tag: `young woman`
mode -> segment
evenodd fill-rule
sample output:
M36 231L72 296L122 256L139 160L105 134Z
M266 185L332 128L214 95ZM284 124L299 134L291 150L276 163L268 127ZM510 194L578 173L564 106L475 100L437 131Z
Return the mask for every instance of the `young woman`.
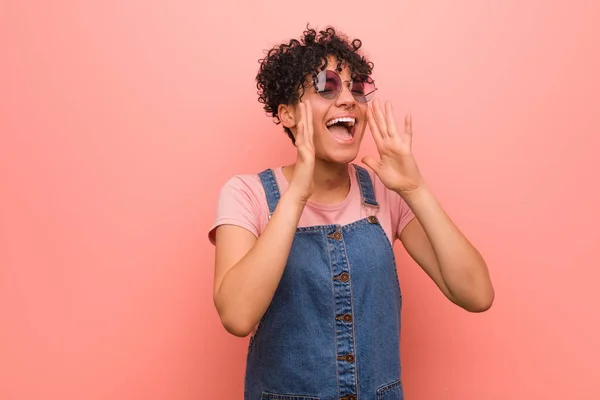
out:
M484 259L449 218L423 180L411 151L412 129L409 115L401 126L396 123L391 105L374 99L376 88L371 76L373 65L359 52L361 41L351 41L331 28L319 32L308 28L300 39L272 48L262 61L257 78L260 101L276 123L280 123L298 150L295 163L254 174L232 177L221 190L216 219L209 235L216 248L214 302L226 331L241 337L252 334L248 351L245 382L245 399L403 400L400 354L400 336L402 299L392 244L397 239L450 301L471 312L483 312L493 305L494 292ZM381 157L362 159L367 168L353 163L368 125Z

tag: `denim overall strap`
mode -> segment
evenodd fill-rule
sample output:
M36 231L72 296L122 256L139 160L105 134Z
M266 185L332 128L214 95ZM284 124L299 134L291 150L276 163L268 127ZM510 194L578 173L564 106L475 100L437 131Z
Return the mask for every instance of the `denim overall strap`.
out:
M269 220L274 212L280 198L280 192L276 180L274 173L271 169L268 169L263 171L258 174L262 184L265 191L266 196L269 209Z
M376 208L380 208L378 204L375 197L375 193L372 181L368 171L364 168L358 165L354 164L353 165L356 171L357 178L361 192L362 200L364 205Z

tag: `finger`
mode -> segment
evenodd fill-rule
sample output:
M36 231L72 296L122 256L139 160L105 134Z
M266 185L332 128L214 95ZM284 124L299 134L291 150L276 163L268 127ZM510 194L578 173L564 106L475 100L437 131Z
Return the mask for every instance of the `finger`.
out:
M373 157L367 156L362 158L362 162L370 168L376 173L378 172L378 170L379 162L375 159Z
M381 110L379 99L377 99L377 98L373 100L374 112L375 119L378 127L381 133L384 138L390 135L388 131L387 126L385 119L385 115L383 113L382 108Z
M398 134L398 131L396 126L391 101L387 101L385 105L385 117L388 130L390 136L394 136Z
M303 103L299 103L298 108L298 112L299 114L297 120L298 121L296 125L296 145L298 146L304 143L305 141L305 137L304 130L305 132L304 109L304 105Z
M306 134L305 134L307 142L308 143L312 146L313 144L313 138L314 134L313 121L312 107L311 103L307 100L306 101L306 106L305 104L306 110L305 109L306 119Z
M410 112L405 116L405 125L404 129L406 134L410 137L412 138L412 133L413 135L412 128L412 116Z
M373 114L372 105L370 102L367 108L367 117L368 125L377 147L379 147L383 138L383 136L379 130Z

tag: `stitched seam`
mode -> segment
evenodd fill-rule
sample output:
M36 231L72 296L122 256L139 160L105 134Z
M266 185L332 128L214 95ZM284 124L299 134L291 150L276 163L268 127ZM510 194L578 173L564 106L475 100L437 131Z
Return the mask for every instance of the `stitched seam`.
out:
M375 190L373 182L373 179L370 174L369 171L353 163L356 173L357 179L359 182L359 186L361 189L361 199L364 205L369 205L367 206L379 208L376 198L375 194ZM370 191L373 197L366 196L364 192L366 191L366 186L370 186ZM364 191L363 188L361 176L362 174L366 175L365 180L366 180L365 185Z
M396 284L399 294L399 302L401 298L402 300L402 292L400 284L399 279L397 268L397 262L394 251L393 246L392 246L390 241L382 226L379 223L375 224L379 232L384 238L388 248L391 253L391 256L393 261L393 265L394 275L396 279Z
M282 395L263 391L261 396L263 400L320 400L320 398L319 397L315 397L300 395Z
M354 358L355 356L354 368L356 396L360 398L359 388L358 383L358 362L359 362L357 354L356 337L356 322L357 318L354 309L354 298L351 267L347 253L346 245L344 236L342 236L344 254L346 261L347 268L351 278L348 283L350 287L351 299L350 297L351 310L353 317L354 315L352 326L353 337L354 347Z
M360 170L357 166L353 164L354 168L355 168L355 172L360 190L361 194L361 199L364 203L365 199L365 198L362 179L361 180Z
M327 240L327 233L324 229L323 233L325 241L327 245L328 253L329 264L331 277L331 281L333 294L332 298L333 302L334 317L336 312L336 292L334 279L335 279L334 273L332 265L331 254L331 249L329 240ZM341 397L340 391L339 378L339 372L337 363L337 359L334 364L336 372L336 382L338 389L338 397ZM334 354L337 355L337 322L334 321Z
M373 197L372 199L374 204L372 206L379 208L379 205L376 198L375 189L375 173L371 173L371 172L365 169L366 175L367 175L369 179L369 183L371 191Z
M272 169L267 169L258 174L264 190L266 199L269 210L269 219L278 204L280 197L280 190L276 180L275 175ZM270 204L272 199L274 204ZM271 205L273 209L271 211Z
M378 400L381 400L384 394L389 392L401 386L402 384L402 380L400 377L400 379L385 385L376 390L378 391L377 392Z
M347 229L352 228L363 223L364 222L368 222L367 217L365 217L344 225L335 224L321 225L317 225L302 227L297 227L297 233L302 233L313 232L318 233L318 231L325 229L327 230L332 229Z

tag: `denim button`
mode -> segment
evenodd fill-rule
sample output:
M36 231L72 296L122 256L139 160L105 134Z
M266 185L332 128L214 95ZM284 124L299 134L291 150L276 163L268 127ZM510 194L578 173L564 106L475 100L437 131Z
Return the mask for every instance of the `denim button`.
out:
M341 240L342 236L341 232L337 231L331 236L336 240Z
M375 216L369 216L367 219L369 223L374 224L376 224L378 222L378 218Z

